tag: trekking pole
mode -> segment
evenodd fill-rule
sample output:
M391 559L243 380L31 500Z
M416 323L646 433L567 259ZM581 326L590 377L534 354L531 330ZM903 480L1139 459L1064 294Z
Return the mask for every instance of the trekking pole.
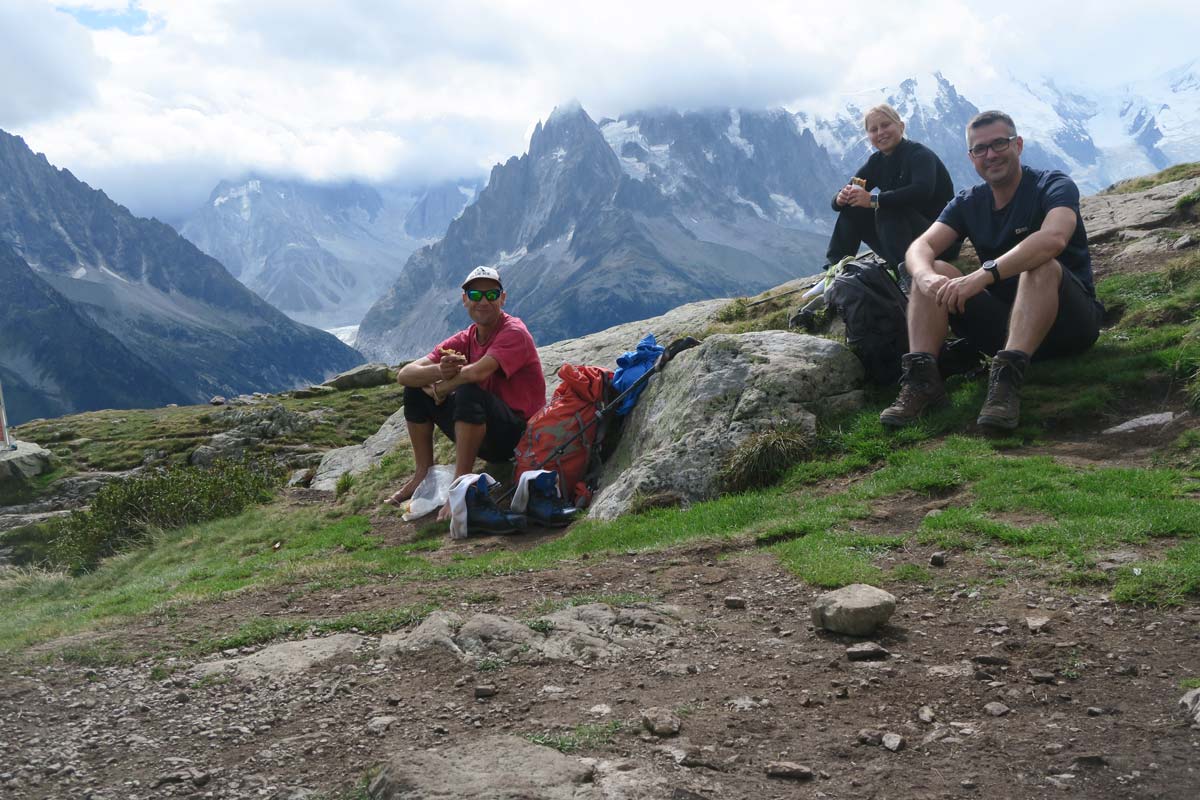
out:
M698 346L701 342L693 337L687 336L672 342L660 356L654 367L644 373L633 383L608 403L601 403L596 415L566 440L560 444L539 464L533 468L539 471L566 452L567 448L599 421L612 409L619 406L622 401L638 388L646 383L652 375L660 371L680 352ZM496 501L501 502L510 497L516 491L516 482Z
M0 385L0 434L3 440L3 449L8 450L16 450L17 448L11 439L7 423L2 385Z

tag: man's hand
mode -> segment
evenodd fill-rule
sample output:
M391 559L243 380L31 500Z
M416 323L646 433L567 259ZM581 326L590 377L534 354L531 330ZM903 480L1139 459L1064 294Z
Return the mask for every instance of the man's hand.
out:
M438 364L442 380L448 381L456 377L466 363L466 357L457 351L446 348L440 348L439 354L440 358Z
M966 302L983 291L992 281L992 276L984 270L978 270L970 274L953 279L941 278L946 282L937 288L935 297L937 304L945 308L949 313L960 314L965 311Z
M420 387L420 389L434 400L436 405L441 405L446 399L448 393L443 387L446 385L440 381L435 383Z
M951 280L949 277L930 270L914 277L914 281L916 290L929 297L936 298L939 291L943 285Z

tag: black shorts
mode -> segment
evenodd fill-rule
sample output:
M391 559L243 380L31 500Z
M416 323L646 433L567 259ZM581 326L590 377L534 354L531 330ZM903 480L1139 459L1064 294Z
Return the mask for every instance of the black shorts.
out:
M1062 268L1062 279L1059 292L1059 308L1054 323L1033 357L1038 360L1073 355L1086 351L1098 338L1104 312L1102 304L1085 289L1081 281L1067 269ZM1009 319L1017 291L1019 276L1012 276L967 301L964 314L950 314L950 325L955 334L969 341L982 352L990 356L1003 349L1007 340Z
M455 421L486 425L486 433L478 455L481 459L491 462L513 461L515 449L526 426L526 422L521 416L494 394L488 392L476 384L464 384L451 393L441 405L437 405L432 398L420 388L406 387L404 393L404 416L407 421L417 423L434 422L451 440L455 440Z

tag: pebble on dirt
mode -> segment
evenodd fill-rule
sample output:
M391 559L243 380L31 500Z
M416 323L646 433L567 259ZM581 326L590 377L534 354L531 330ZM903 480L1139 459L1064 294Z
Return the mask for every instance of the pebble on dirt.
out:
M1002 703L998 702L991 702L985 705L984 710L987 714L996 717L1000 717L1008 714L1011 710L1009 707Z

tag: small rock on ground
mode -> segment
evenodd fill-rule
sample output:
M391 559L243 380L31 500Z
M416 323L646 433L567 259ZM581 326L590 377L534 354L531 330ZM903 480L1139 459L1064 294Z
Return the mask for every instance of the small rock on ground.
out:
M798 764L794 762L780 761L770 762L766 765L766 773L769 777L802 780L806 780L811 779L814 775L813 771L810 767Z

